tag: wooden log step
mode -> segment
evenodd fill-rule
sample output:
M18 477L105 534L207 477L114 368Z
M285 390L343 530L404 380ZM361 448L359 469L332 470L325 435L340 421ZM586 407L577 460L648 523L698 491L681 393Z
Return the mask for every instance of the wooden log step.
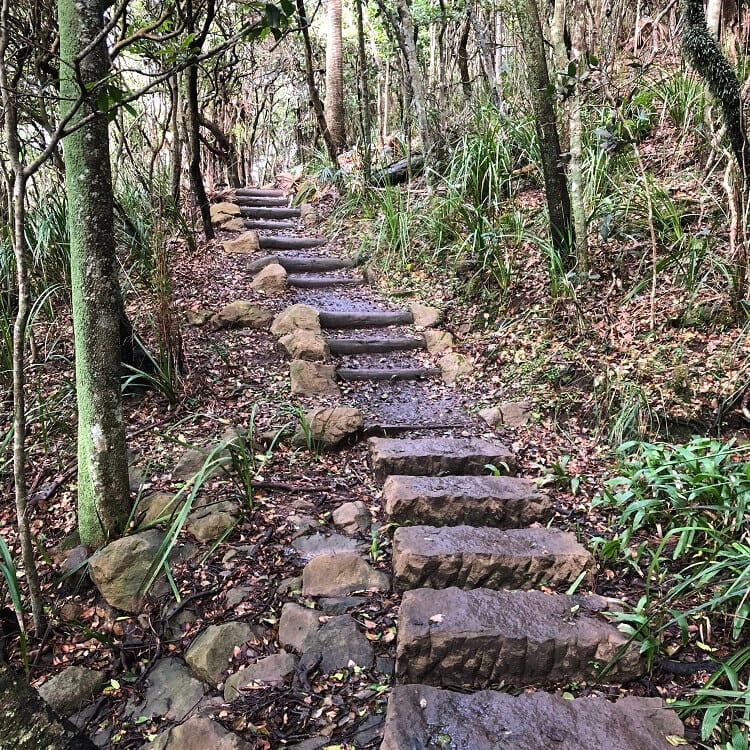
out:
M361 286L365 284L364 280L360 278L345 277L337 276L305 276L289 275L287 278L288 285L299 288L312 289L325 288L335 286Z
M676 743L667 739L684 736L683 723L661 698L624 697L612 702L602 697L583 697L571 699L541 691L514 696L506 692L484 690L470 694L441 689L425 685L394 686L389 697L381 750L404 750L408 748L461 748L479 750L578 750L585 748L595 750L673 750Z
M508 686L519 687L577 681L601 682L603 669L612 661L604 679L608 682L623 682L643 675L645 664L639 652L639 645L602 616L612 604L608 599L593 595L546 594L540 591L497 591L486 589L463 590L452 587L439 590L425 588L405 592L400 606L396 669L397 681L404 683L424 683L437 686L459 685L476 688L503 683Z
M331 353L337 355L371 353L377 353L426 349L425 337L369 337L365 338L326 338Z
M339 378L346 381L370 381L415 380L423 378L433 377L437 377L441 375L441 370L438 368L337 368L336 373Z
M274 189L250 187L243 188L239 188L235 189L235 196L245 196L262 197L266 196L271 197L280 197L287 196L286 191L279 189Z
M355 261L351 259L313 256L296 256L270 255L248 263L247 269L252 272L258 271L270 264L276 263L284 267L286 271L290 273L323 272L347 269L356 266Z
M323 328L336 329L377 327L385 327L393 325L408 325L413 323L413 314L409 311L378 311L364 312L354 311L350 312L326 311L320 311L320 323Z
M297 228L297 223L293 221L279 220L259 220L245 219L244 224L247 229L277 231L290 230Z
M259 235L259 245L263 249L280 249L284 250L303 249L322 246L328 243L327 238L315 237L297 237L266 235Z
M390 522L404 524L408 522L438 526L448 525L491 526L499 528L522 528L534 523L546 523L553 515L554 511L552 503L548 495L539 491L534 482L523 478L499 476L445 476L435 477L394 475L387 478L383 487L385 511Z
M377 482L382 483L390 475L436 476L450 474L463 474L478 475L491 473L487 466L492 465L509 474L515 473L516 463L515 456L505 445L493 440L469 438L426 437L412 439L372 438L368 440L372 468Z
M567 589L583 574L582 584L589 589L593 584L595 564L592 556L576 539L574 534L551 528L538 528L502 530L498 528L462 526L402 526L394 532L392 556L395 588L401 591L418 588L444 588L452 585L462 589L484 588L495 589L529 589L544 585Z
M300 218L300 209L295 207L256 207L240 206L241 217L255 219L279 219Z
M289 205L289 198L282 196L240 196L236 196L237 205L249 207L284 207Z

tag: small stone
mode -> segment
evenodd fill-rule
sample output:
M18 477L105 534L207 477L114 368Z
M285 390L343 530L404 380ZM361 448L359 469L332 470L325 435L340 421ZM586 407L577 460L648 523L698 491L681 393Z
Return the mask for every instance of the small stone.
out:
M222 202L210 205L210 210L211 220L214 225L221 225L223 223L241 215L241 208L236 204L228 202Z
M227 667L236 647L241 646L255 637L255 630L249 624L241 622L229 622L219 625L212 625L205 629L193 642L185 654L185 659L194 674L201 679L213 685L218 683Z
M294 360L290 364L291 394L296 395L323 395L340 396L340 390L334 379L335 375L335 366L300 360Z
M139 527L147 526L154 523L162 521L169 521L179 510L185 500L184 496L175 500L175 495L171 493L157 492L146 496L141 499L138 505L136 513L136 518L142 518L139 524Z
M431 327L436 325L440 322L441 316L441 312L436 308L423 305L419 303L411 303L410 309L414 318L414 325L422 327Z
M172 481L177 482L188 482L192 480L198 472L202 470L208 459L211 452L210 450L186 449L180 457L171 474Z
M317 333L321 333L318 310L316 308L303 304L295 304L279 313L273 320L271 327L271 332L276 335L281 335L292 332L297 329L311 330Z
M67 576L66 583L73 587L82 583L86 575L86 566L89 556L89 552L87 547L83 545L78 545L67 552L60 566L61 573Z
M93 670L79 666L72 666L65 669L44 683L38 690L40 695L59 715L66 717L78 711L86 704L99 694L106 681L106 677L104 672Z
M320 627L320 611L288 602L283 605L279 623L278 640L281 646L287 646L301 653L305 650Z
M236 523L240 515L240 509L237 503L233 501L223 501L199 507L188 516L185 529L201 542L213 541L219 538Z
M307 651L319 651L321 656L320 667L321 671L326 674L336 670L349 667L352 663L361 667L368 668L372 666L374 658L374 653L372 645L360 631L355 620L350 615L340 615L332 618L322 625L308 646Z
M313 228L320 224L321 218L316 208L311 203L302 203L300 206L300 217L306 228Z
M302 576L296 576L283 579L277 587L277 593L281 596L285 596L297 592L301 592L302 586Z
M390 591L390 578L385 574L376 570L356 554L344 553L343 554L321 555L314 558L303 568L303 594L307 596L346 596L357 591L369 590L382 591Z
M244 220L240 217L231 218L227 217L227 219L221 223L220 227L222 231L237 232L241 232L245 231L245 224Z
M319 525L317 519L311 516L305 515L293 514L287 518L287 522L291 525L294 530L293 533L293 538L306 534L308 531L317 529Z
M260 251L258 232L250 230L245 232L235 239L223 241L224 250L229 253L250 253Z
M292 441L294 445L306 445L309 441L313 441L321 447L331 447L338 444L346 438L362 430L364 425L362 413L359 409L351 407L315 407L304 415L304 429L301 424L295 432Z
M332 597L322 598L318 600L321 611L328 615L338 615L347 613L349 610L361 607L368 602L365 597L350 596L348 597Z
M188 324L194 326L199 327L205 325L213 315L212 311L205 308L200 308L196 309L188 309L185 314Z
M363 533L368 531L371 523L370 513L364 502L360 501L346 502L333 511L332 517L333 523L347 533L352 534Z
M311 330L301 329L297 329L281 337L279 341L284 347L293 359L298 359L310 361L320 361L324 362L330 360L330 353L328 345L325 339L321 334Z
M236 735L227 731L221 724L208 718L200 717L192 717L182 724L158 735L152 742L148 742L141 746L141 750L209 750L252 750L252 746Z
M286 290L287 282L287 273L283 266L277 263L271 263L263 268L254 278L250 286L257 291L261 291L267 294L281 294Z
M225 595L225 603L227 608L233 609L245 599L252 589L248 586L237 586L239 587L234 587L228 590Z
M488 426L495 427L502 423L502 414L499 407L492 407L479 410L478 415Z
M322 533L317 533L310 535L302 536L297 538L292 545L302 557L308 560L320 555L327 555L346 552L356 552L358 544L355 540L341 534L334 534L326 535Z
M259 683L280 686L294 673L297 662L297 658L287 652L283 652L260 659L253 664L229 676L225 682L224 693L224 701L230 702L240 697L243 688Z
M222 308L211 320L211 324L214 329L235 328L245 328L262 329L267 328L273 319L272 312L261 306L246 300L238 300Z
M438 364L442 372L442 379L447 384L452 384L469 375L474 370L472 360L465 355L454 352L450 352L439 359Z
M518 427L525 426L529 422L533 406L530 401L523 400L515 402L505 402L500 405L500 410L502 417L502 423L507 426L514 427Z
M430 354L438 354L451 349L454 344L453 336L450 332L436 329L429 329L424 331L424 337L427 349Z

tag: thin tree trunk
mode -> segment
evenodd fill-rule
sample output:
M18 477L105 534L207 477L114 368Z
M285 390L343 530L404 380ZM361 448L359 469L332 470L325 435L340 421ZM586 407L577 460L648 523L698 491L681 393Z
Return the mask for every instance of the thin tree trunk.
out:
M214 238L214 232L211 219L209 202L206 194L201 167L200 152L200 114L198 98L198 72L197 61L187 67L185 71L186 87L187 119L187 129L189 152L189 173L191 189L199 209L206 239L210 240Z
M178 75L176 72L169 80L170 95L172 100L171 125L172 134L170 190L173 203L175 207L179 206L181 191L182 153L182 141L180 125L180 114L181 102L179 94L179 80Z
M715 40L719 41L720 39L721 24L723 4L723 0L708 0L705 13L706 15L706 22L708 30L711 35Z
M370 94L368 64L365 41L363 17L362 0L355 0L358 44L359 70L358 84L360 112L362 135L363 172L366 185L370 181L371 167L372 117L370 107Z
M497 85L495 77L494 59L490 49L486 31L483 23L479 16L470 7L467 11L470 17L475 32L486 83L492 102L498 107L501 102L501 97Z
M343 98L343 64L342 41L342 0L327 0L327 23L326 68L325 116L329 132L339 154L346 149L346 134Z
M471 14L469 10L463 23L459 37L457 55L457 63L459 71L463 93L466 101L470 101L472 93L471 81L468 64L468 53L467 48L471 24Z

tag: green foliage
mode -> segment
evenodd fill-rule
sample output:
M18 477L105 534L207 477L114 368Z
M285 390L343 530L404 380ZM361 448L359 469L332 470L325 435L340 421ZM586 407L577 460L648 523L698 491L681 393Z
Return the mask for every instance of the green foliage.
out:
M19 624L21 652L25 667L28 671L27 637L24 620L26 611L23 599L23 593L17 575L17 570L10 551L3 537L0 535L0 574L6 583L7 593L13 606Z
M706 101L704 84L695 76L684 71L679 71L657 82L653 87L654 98L663 106L663 111L681 131L695 131L702 127Z

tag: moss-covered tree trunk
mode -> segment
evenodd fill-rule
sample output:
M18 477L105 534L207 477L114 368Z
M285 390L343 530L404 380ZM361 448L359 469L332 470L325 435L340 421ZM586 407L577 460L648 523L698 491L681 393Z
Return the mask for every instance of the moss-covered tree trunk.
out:
M124 530L130 507L129 487L120 388L120 326L123 306L118 282L113 222L113 196L111 180L107 117L101 111L64 140L64 152L70 236L71 273L78 412L78 525L82 542L89 545L99 545ZM103 37L103 3L99 0L59 0L61 112L65 117L83 95L83 102L73 116L72 123L98 111L98 83L109 73L109 60Z

